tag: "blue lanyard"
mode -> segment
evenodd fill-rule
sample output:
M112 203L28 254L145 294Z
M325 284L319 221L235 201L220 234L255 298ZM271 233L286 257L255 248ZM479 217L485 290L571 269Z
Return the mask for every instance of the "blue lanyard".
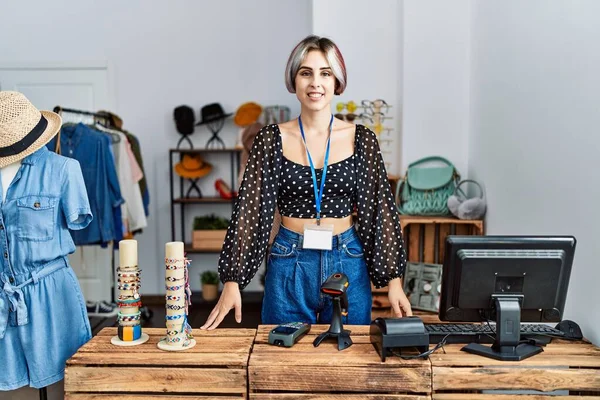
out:
M324 191L329 154L330 148L330 139L332 130L333 120L333 114L330 120L328 137L324 161L323 172L321 179L320 190L317 189L317 182L316 173L312 159L307 146L301 118L299 115L298 120L301 134L305 147L311 170L313 182L313 186L315 195L317 225L320 225L320 215L322 198Z

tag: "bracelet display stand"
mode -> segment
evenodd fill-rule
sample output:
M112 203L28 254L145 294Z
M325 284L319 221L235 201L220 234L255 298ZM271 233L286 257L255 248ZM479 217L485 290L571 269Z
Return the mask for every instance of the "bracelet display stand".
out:
M191 295L191 291L189 285L189 278L188 267L190 260L186 259L184 253L184 242L170 242L166 244L165 250L166 256L165 261L166 275L165 279L166 293L166 322L167 336L158 342L157 347L162 350L171 351L181 351L193 348L197 344L192 335L192 331L187 318Z
M118 304L120 310L118 314L118 335L111 338L111 344L119 346L134 346L142 344L149 340L149 336L142 332L140 308L142 304L139 289L141 285L140 269L138 267L138 261L137 240L121 240L119 243L119 267L117 270L117 284L119 291Z

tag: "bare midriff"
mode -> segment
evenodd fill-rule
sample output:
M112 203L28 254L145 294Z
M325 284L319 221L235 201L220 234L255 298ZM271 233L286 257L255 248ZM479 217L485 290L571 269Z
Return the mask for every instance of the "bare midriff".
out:
M351 227L353 223L352 219L352 215L341 218L321 218L320 223L323 225L333 225L334 229L333 234L336 235L342 233L347 230ZM287 228L298 233L302 234L304 230L304 226L307 224L316 224L316 219L311 219L288 217L282 216L282 225Z

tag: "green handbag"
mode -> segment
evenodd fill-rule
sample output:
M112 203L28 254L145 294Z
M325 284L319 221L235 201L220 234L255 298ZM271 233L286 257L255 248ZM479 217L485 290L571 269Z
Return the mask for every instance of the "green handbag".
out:
M407 172L405 178L396 186L396 198L398 201L398 209L401 214L412 215L434 216L449 215L450 212L447 206L448 197L452 195L459 180L460 176L452 163L442 157L436 156L431 156L415 161L408 166ZM424 167L422 165L432 161L442 161L446 166Z

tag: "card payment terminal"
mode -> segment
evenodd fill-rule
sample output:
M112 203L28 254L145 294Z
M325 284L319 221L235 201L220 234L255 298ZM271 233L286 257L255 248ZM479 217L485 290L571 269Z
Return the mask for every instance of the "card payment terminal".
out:
M310 331L311 325L307 323L297 322L292 322L279 325L269 331L268 342L273 345L286 347L290 347L303 336Z

